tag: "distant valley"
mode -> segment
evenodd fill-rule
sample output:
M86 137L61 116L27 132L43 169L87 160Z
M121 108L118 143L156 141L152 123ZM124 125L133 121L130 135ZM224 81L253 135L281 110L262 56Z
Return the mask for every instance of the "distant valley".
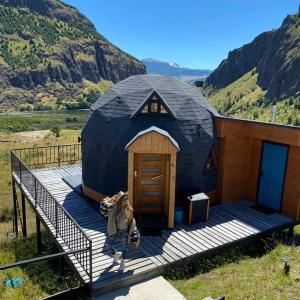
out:
M112 84L133 75L146 73L173 76L190 83L199 80L205 82L202 92L221 114L241 118L270 121L272 106L276 104L277 110L276 122L300 126L300 12L286 17L280 28L260 34L251 42L231 51L215 70L185 68L177 64L150 58L139 60L118 48L98 32L90 21L75 8L57 0L0 0L0 112L86 109L90 107Z
M176 63L172 63L158 60L151 58L147 58L141 60L144 64L146 67L148 75L149 74L153 74L170 76L177 77L185 81L192 81L198 79L205 79L211 72L211 70L203 69L191 69L183 67L182 67Z

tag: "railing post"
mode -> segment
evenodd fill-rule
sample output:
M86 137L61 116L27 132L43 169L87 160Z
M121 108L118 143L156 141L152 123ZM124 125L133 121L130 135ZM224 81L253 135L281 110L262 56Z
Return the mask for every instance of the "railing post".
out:
M59 168L61 165L61 148L59 144L58 146L58 162Z
M37 180L34 176L34 193L35 207L37 207Z
M55 226L56 238L58 235L58 204L55 200Z
M11 173L12 175L15 170L14 169L14 159L15 157L13 151L12 150L10 151L11 157Z
M40 255L42 251L41 248L42 248L41 245L42 245L41 238L41 233L40 222L41 224L40 220L36 214L36 224L37 240L37 251L38 255Z
M25 196L22 191L21 195L22 203L22 212L23 228L23 237L27 237L27 226L26 213L26 209Z
M17 203L17 199L16 184L14 179L12 176L12 187L13 201L14 217L13 222L15 230L16 236L17 238L18 236L18 218Z
M92 240L89 240L89 262L90 266L89 270L90 268L89 273L90 282L92 285L92 278L93 280L92 272L93 274L92 261Z
M18 159L19 163L19 172L20 186L22 183L22 172L21 161L19 160Z

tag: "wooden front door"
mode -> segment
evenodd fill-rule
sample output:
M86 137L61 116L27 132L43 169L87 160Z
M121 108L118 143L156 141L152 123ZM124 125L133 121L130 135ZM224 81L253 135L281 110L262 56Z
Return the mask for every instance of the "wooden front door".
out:
M163 213L165 208L164 205L167 195L168 179L169 175L168 168L168 159L169 155L165 154L135 154L134 175L135 182L134 195L134 208L137 213Z

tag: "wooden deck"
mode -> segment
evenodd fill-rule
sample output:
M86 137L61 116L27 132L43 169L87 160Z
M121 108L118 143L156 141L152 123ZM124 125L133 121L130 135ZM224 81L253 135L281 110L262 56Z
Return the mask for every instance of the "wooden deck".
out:
M184 260L189 260L198 255L200 256L211 252L248 239L255 238L263 234L290 227L294 222L290 219L277 213L268 215L250 208L252 203L245 201L235 203L219 205L211 208L208 221L192 225L181 224L176 226L174 230L163 230L162 237L142 236L140 251L129 254L124 274L116 273L116 267L111 267L112 257L107 251L102 251L107 236L106 221L97 210L97 204L83 198L69 187L62 179L65 176L81 174L81 165L72 165L62 167L34 170L33 171L37 178L48 190L51 194L69 213L92 240L93 282L91 288L94 293L103 293L111 288L129 284L161 273L168 265ZM89 278L79 266L74 257L69 258L85 282L89 282ZM64 248L63 242L57 238L58 243ZM47 227L48 221L44 220Z

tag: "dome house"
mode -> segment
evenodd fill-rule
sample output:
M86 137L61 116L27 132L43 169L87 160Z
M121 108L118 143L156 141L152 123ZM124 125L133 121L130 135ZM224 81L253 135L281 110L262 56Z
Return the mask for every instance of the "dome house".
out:
M209 192L215 189L217 180L216 160L217 140L214 127L214 116L218 115L217 111L205 100L199 89L172 77L145 75L137 75L128 78L114 85L92 106L88 119L82 131L81 139L82 143L82 184L84 194L93 199L99 201L108 195L112 195L121 190L127 190L135 212L139 214L149 214L153 213L165 215L168 222L168 227L172 228L174 224L174 213L175 203L180 205L188 193L203 192Z

